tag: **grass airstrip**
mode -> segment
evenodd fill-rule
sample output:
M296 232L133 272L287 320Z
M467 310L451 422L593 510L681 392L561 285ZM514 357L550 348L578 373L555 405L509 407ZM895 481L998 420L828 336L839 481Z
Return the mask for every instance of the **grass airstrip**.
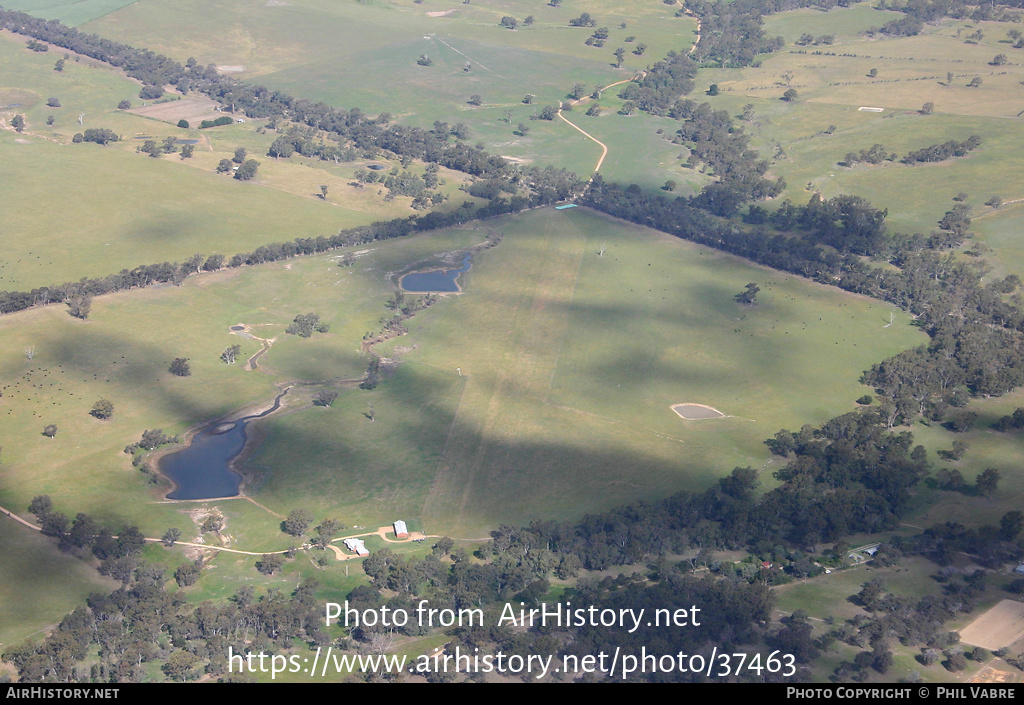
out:
M12 315L0 321L8 351L0 431L6 440L4 506L22 508L34 494L48 493L60 507L139 523L151 533L172 525L178 508L147 504L159 495L120 451L149 427L179 434L195 424L273 397L276 386L291 382L332 382L359 377L368 360L359 348L364 331L377 330L390 289L385 274L430 254L477 244L490 229L506 235L501 246L478 255L461 295L446 298L409 321L411 333L379 347L382 354L402 360L394 377L372 392L345 390L334 407L281 413L264 423L265 439L250 462L255 472L250 494L280 515L302 506L351 524L380 525L400 516L422 521L428 532L472 536L497 522L575 516L633 499L658 497L679 489L704 487L737 465L763 466L769 457L761 441L781 428L820 421L848 408L862 390L855 378L872 362L923 340L907 321L885 329L889 312L883 305L766 270L691 244L579 210L545 210L479 224L481 228L440 232L373 247L347 269L330 255L204 275L173 286L97 298L88 321L73 320L59 305ZM219 361L222 349L241 342L243 359L259 350L257 344L229 334L237 322L259 326L260 337L277 339L255 372ZM295 315L315 310L332 328L305 340L282 332ZM728 417L687 422L669 409L677 402L706 403ZM762 287L759 305L742 308L732 297L752 280ZM117 410L108 422L87 413L98 398L110 398ZM175 356L191 359L192 377L174 378L166 369ZM60 428L54 439L40 435L49 422Z

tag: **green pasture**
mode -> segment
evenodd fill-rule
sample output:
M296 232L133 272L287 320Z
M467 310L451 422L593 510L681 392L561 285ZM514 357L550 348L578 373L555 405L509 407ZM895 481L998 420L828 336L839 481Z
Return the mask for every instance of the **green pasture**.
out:
M58 550L54 541L5 517L0 517L0 542L3 546L3 559L0 563L0 652L12 644L33 637L41 641L45 629L60 622L66 614L82 603L91 592L108 592L117 584L101 577L90 567L76 558Z
M1021 470L1024 459L1024 436L1019 431L999 432L991 428L992 424L1004 415L1012 414L1016 408L1024 406L1024 394L1019 390L1002 397L971 401L967 409L979 415L969 432L953 433L934 423L928 426L919 421L911 428L916 442L926 446L933 469L943 468L960 470L968 485L973 485L977 476L987 468L996 468L1001 475L997 491L990 497L920 487L915 501L916 509L907 516L908 523L926 527L947 521L954 521L971 526L986 524L998 526L1001 516L1007 512L1020 508L1024 494L1024 474ZM940 450L949 450L956 439L968 443L969 449L960 461L947 460L937 455Z
M812 50L830 51L837 45L841 45L847 42L861 40L860 33L866 30L880 26L890 21L904 17L903 13L892 11L878 11L871 2L858 2L846 8L835 7L828 11L824 11L819 8L806 8L777 13L764 17L764 34L769 37L782 36L788 46L792 46L805 34L810 34L817 38L826 35L834 35L836 44L831 45L823 45L803 47Z
M91 31L128 42L139 42L181 60L194 55L200 62L245 69L238 77L339 107L358 107L368 113L390 112L403 123L430 128L436 120L468 125L473 141L482 141L491 151L542 166L553 164L586 176L592 172L601 148L561 122L530 121L539 108L562 101L575 81L588 89L628 79L672 51L687 51L694 41L695 19L673 17L676 8L652 1L626 8L606 1L589 3L586 8L610 34L600 50L583 44L593 29L568 27L568 22L585 8L539 6L526 2L461 4L449 12L414 2L356 3L299 2L287 4L200 2L181 0L167 3L143 0L88 25ZM669 179L687 181L670 173L673 150L657 141L645 140L638 152L631 148L637 123L646 126L663 123L639 115L629 121L609 120L603 127L611 153L603 169L611 180L635 182L653 190ZM532 13L536 23L511 31L498 25L506 14L522 20ZM626 49L624 66L615 69L613 52L619 45ZM512 134L520 122L530 127L527 137ZM480 95L484 103L477 108L467 104L471 95ZM612 91L606 98L612 111L620 106ZM425 53L434 65L418 66L417 59ZM531 106L521 102L528 93L537 96ZM642 43L648 48L641 56L632 51Z
M798 92L798 102L814 102L915 111L925 102L934 102L937 112L1015 118L1024 107L1019 82L1024 72L1024 54L1004 42L1007 27L998 23L965 23L947 19L927 27L921 34L913 37L857 36L838 36L835 44L828 46L786 46L782 51L765 57L761 66L728 72L720 86L723 90L743 93L747 97L779 98L786 89L793 88ZM988 38L980 44L966 39L977 28ZM1007 62L999 67L991 65L994 56L1000 53L1007 55ZM982 86L975 88L966 86L974 76L982 79ZM792 20L792 12L777 16L780 22ZM882 24L889 13L875 13ZM947 81L948 72L953 72L953 81ZM876 76L869 76L871 69L876 69Z
M34 494L50 494L61 511L93 513L102 521L137 523L151 536L184 522L184 504L156 503L162 493L119 452L149 427L175 433L249 405L269 402L283 383L299 382L284 411L263 423L264 441L249 461L251 479L246 491L279 516L302 506L350 525L381 526L399 518L420 522L426 532L474 538L500 522L582 514L631 500L702 488L737 465L762 466L770 459L761 442L777 430L820 421L846 409L864 391L855 380L870 363L917 343L920 335L908 326L882 327L889 319L885 306L765 270L684 242L579 210L564 212L547 209L467 229L429 234L366 248L353 267L337 267L337 255L326 255L206 275L172 286L99 297L87 322L70 318L60 305L16 314L0 320L9 353L3 368L5 414L0 416L6 478L1 504L21 512ZM461 296L447 297L409 321L410 334L380 346L381 353L405 361L372 393L345 387L332 408L304 406L313 390L359 377L367 363L358 341L386 315L387 272L482 241L488 229L505 233L501 246L479 254ZM254 505L235 500L222 503L237 540L264 550L288 548L277 519ZM219 353L236 342L243 346L241 360L257 352L258 344L227 332L237 322L275 342L254 373L221 363ZM330 332L303 339L283 334L288 321L314 311L332 326ZM683 421L668 408L679 402L708 403L729 416L714 421ZM732 298L751 280L761 285L758 306L741 309ZM101 422L87 413L100 397L115 403L114 418ZM178 379L166 371L173 357L189 357L193 375ZM60 429L53 440L40 435L49 422Z
M964 45L944 24L929 34L905 39L853 40L828 47L806 48L853 54L857 57L821 56L784 52L767 58L761 67L738 70L712 70L701 73L698 90L718 82L720 96L702 98L738 117L746 104L754 105L754 118L749 122L737 121L752 138L751 144L773 163L770 174L784 177L788 186L782 197L802 204L816 191L826 198L853 193L888 211L888 225L896 231L929 233L960 192L967 193L975 217L991 210L982 204L995 194L1005 201L1016 199L1016 168L1011 158L1023 145L1015 117L1024 106L1007 107L1021 96L1017 64L991 68L987 63L996 51L1011 52L1003 45L988 46ZM982 146L966 157L912 166L897 163L909 151L954 139L963 140L974 133L982 137ZM875 165L838 166L848 152L868 149L880 143L898 160ZM798 99L790 104L779 99L790 86L798 91ZM981 88L965 87L973 75L984 75ZM918 113L925 101L935 104L931 116ZM883 107L883 113L859 111L862 106ZM946 86L946 69L956 73L952 85ZM1012 239L997 240L1009 251L1013 249ZM871 68L879 69L876 79L867 75ZM1007 73L989 78L989 72Z
M1021 233L1024 229L1024 204L1020 203L1006 204L997 210L982 208L972 223L972 228L976 234L976 240L989 248L987 259L993 265L995 276L1003 276L1009 273L1024 273L1024 241L1021 237ZM1004 198L1004 200L1016 200L1016 193L1013 199Z
M461 369L464 387L422 514L427 531L468 536L500 521L519 522L541 517L573 516L633 499L659 497L681 489L699 489L737 465L763 465L769 458L761 442L780 428L821 420L845 409L863 390L855 379L872 361L914 344L919 336L910 328L882 329L889 316L882 306L774 273L681 241L580 210L561 212L547 210L487 223L506 235L501 247L484 253L466 277L466 294L418 315L410 324L411 334L394 344L415 349L402 355L408 363L428 364L455 377ZM668 407L679 402L706 403L731 417L708 422L684 422ZM750 281L761 282L762 304L741 310L732 297ZM422 374L415 364L407 374Z
M118 10L130 4L129 0L5 0L4 5L5 9L18 10L47 19L56 19L69 26L77 26L97 19L107 14Z
M334 233L340 229L412 213L409 197L385 202L378 188L353 186L353 175L365 162L334 164L305 160L275 160L264 155L275 134L258 135L252 122L204 131L179 129L175 125L116 110L119 100L137 98L138 84L90 61L68 61L63 72L53 71L53 53L37 54L5 34L0 41L0 118L6 126L16 113L26 116L26 131L0 130L0 155L6 172L0 195L8 205L0 230L5 245L0 262L0 289L20 290L105 275L144 264L183 260L196 253L230 255L270 243ZM243 147L262 164L254 182L242 182L214 173L219 160L232 157L237 147ZM193 159L183 161L177 153L157 159L136 152L146 138L161 142L167 137L199 139ZM103 147L91 143L71 144L72 135L89 127L105 127L122 135L123 141ZM457 190L465 176L442 169L443 191L455 208L466 197ZM49 97L57 97L62 107L47 107ZM327 199L321 198L320 184L329 185ZM45 125L48 115L54 115L54 125Z

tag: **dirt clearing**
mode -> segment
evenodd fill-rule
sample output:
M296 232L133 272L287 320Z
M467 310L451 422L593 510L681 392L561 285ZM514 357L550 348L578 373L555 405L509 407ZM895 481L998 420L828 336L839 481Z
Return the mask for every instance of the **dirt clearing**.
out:
M195 97L190 97L179 100L160 103L126 111L139 115L152 118L174 124L183 119L189 122L191 127L198 127L201 120L214 120L225 115L216 109L219 104L207 98Z
M1024 603L1006 599L1000 602L975 620L961 631L961 641L975 646L979 646L991 650L996 650L1012 644L1024 635Z

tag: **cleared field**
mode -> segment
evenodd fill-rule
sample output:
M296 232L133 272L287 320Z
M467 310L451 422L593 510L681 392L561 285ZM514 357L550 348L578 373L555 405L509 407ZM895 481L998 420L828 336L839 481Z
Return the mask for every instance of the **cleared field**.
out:
M91 60L68 61L62 72L53 71L54 56L29 51L18 36L0 32L0 120L6 128L15 114L25 115L26 129L20 134L12 129L0 129L0 156L6 173L0 191L5 207L0 233L5 245L0 258L0 289L20 290L115 273L122 269L165 261L181 261L196 253L229 255L249 251L262 244L333 233L340 229L413 213L408 196L386 202L379 189L359 188L352 176L364 161L336 164L304 159L276 160L265 156L276 134L259 134L253 121L204 131L176 128L178 117L212 114L213 101L192 97L128 111L115 109L121 99L138 103L138 84ZM243 182L215 173L219 160L232 157L239 146L262 163L255 181ZM178 152L155 159L137 151L149 139L161 144L167 138L196 140L194 157L184 160ZM123 140L104 147L90 143L72 144L72 135L97 126L115 131ZM453 200L443 208L458 207L466 195L457 190L466 177L442 168L446 185L440 191ZM328 186L327 198L322 197L321 185Z
M931 232L958 193L967 192L974 216L990 217L984 202L995 194L1007 201L1023 197L1012 156L1024 146L1016 117L1024 106L1019 80L1024 79L1022 61L1004 42L1007 28L996 23L976 23L987 38L983 44L963 42L968 35L966 23L948 20L929 26L921 36L900 39L870 38L841 30L838 20L850 16L853 29L865 3L829 14L806 9L767 18L768 32L802 27L799 17L838 22L830 27L805 31L837 33L835 45L791 47L765 58L761 66L735 70L702 70L697 89L717 82L721 95L705 98L715 107L739 116L746 104L754 106L754 119L741 124L763 156L772 160L771 173L785 178L788 185L782 197L804 204L815 191L828 198L841 194L856 194L887 210L889 227L902 232ZM982 147L965 158L908 166L897 163L909 151L954 139L963 140L972 134L982 137ZM851 168L839 165L847 153L870 149L876 143L898 158L878 165L858 164ZM992 241L1017 260L1012 230L994 226L1002 234ZM1007 65L997 66L988 64L998 52L1010 55ZM779 100L789 87L799 93L795 103ZM889 13L868 10L881 25ZM861 106L882 106L882 113L858 111ZM918 113L925 103L934 104L931 116ZM980 88L966 86L974 76L984 79ZM1015 260L1006 266L1021 267Z
M182 119L187 121L194 127L198 127L200 122L204 120L215 120L224 114L214 109L220 106L211 99L200 97L192 97L161 103L157 103L128 111L134 114L175 124Z
M342 107L358 107L368 113L389 112L404 123L429 127L437 120L468 125L474 140L481 140L495 152L541 165L554 164L585 175L592 171L599 149L562 122L530 121L539 108L563 100L574 83L581 82L587 91L631 77L671 51L687 51L694 41L695 19L674 16L678 8L653 0L623 6L602 0L579 7L541 5L523 0L462 4L441 10L407 0L375 3L330 3L314 0L284 4L142 0L88 25L89 30L131 43L136 41L183 61L191 54L201 62L231 67L234 75L300 96ZM669 156L679 151L660 141L640 140L640 150L631 149L638 122L652 133L664 123L638 114L627 121L601 117L611 153L604 170L610 179L637 183L654 190L667 180L688 181L673 172ZM584 8L610 33L603 49L584 45L592 30L567 25ZM521 22L514 32L499 25L503 16L514 16ZM624 64L616 69L613 52L620 46L626 50ZM526 138L512 133L521 121L530 129ZM471 95L480 95L483 103L475 108L467 103ZM416 64L422 54L432 59L431 67ZM521 102L528 93L536 96L531 106ZM617 110L616 97L608 95L609 105ZM522 23L529 15L535 19L531 25Z
M1003 600L974 621L960 632L961 640L966 643L994 650L1009 646L1024 636L1024 603L1013 600Z
M5 0L4 7L8 9L19 10L48 19L56 19L70 26L76 26L96 19L131 4L130 0L73 0L69 1L55 0Z
M855 377L883 351L908 347L920 338L911 328L882 329L889 316L876 304L744 263L654 232L619 223L582 209L559 212L549 209L486 223L506 235L500 247L483 253L466 275L463 296L446 300L411 319L409 335L380 347L388 356L404 359L397 378L374 391L375 422L360 417L372 397L346 411L349 420L334 422L315 412L270 421L267 442L252 463L280 468L261 488L259 498L297 501L302 487L321 488L313 506L337 505L363 519L367 511L385 521L381 500L406 485L413 496L400 498L429 531L473 537L498 522L574 516L634 499L659 497L681 489L701 489L737 465L763 466L769 458L761 441L783 426L797 427L844 410L862 391ZM699 423L685 422L668 407L681 398L706 403L735 418ZM741 311L731 296L751 280L763 282L764 305ZM391 424L389 451L399 458L393 471L372 439L387 430L381 424ZM312 448L304 463L287 463ZM358 495L367 498L363 509L351 503ZM412 472L424 460L432 466ZM336 428L330 436L315 429Z

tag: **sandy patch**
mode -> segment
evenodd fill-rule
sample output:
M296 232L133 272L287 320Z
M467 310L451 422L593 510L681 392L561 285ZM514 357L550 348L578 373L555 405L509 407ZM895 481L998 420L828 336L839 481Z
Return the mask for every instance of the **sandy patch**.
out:
M712 407L706 405L693 403L680 403L671 406L671 409L682 418L689 420L695 420L725 417L723 413Z
M243 65L219 65L215 67L219 72L224 73L229 73L244 72L247 68ZM279 3L283 5L288 3Z
M516 163L521 163L525 164L530 162L530 160L520 158L506 155L501 155L500 158Z
M1000 602L975 620L960 632L962 642L992 650L996 650L1012 644L1024 635L1024 603L1007 599Z
M430 17L441 17L446 16L452 14L455 10L447 10L445 11L435 11L427 12L426 15Z
M1001 670L991 664L966 682L971 683L990 683L994 684L1007 683L1016 683L1017 677L1013 671L1009 670ZM1006 664L998 659L995 663L1006 668Z

